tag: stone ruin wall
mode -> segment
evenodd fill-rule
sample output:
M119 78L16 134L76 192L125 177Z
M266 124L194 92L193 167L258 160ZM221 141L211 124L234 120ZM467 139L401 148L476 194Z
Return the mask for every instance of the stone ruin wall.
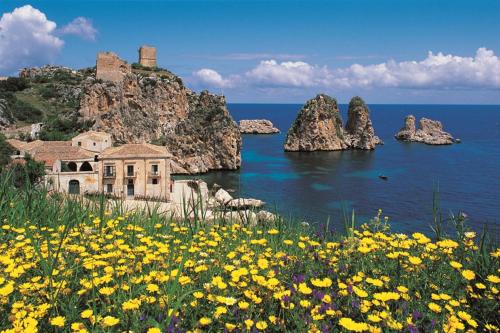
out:
M156 47L142 46L139 50L139 62L142 66L149 67L157 67L156 52Z
M115 53L109 52L101 52L97 54L96 69L96 78L105 81L118 82L122 82L125 75L131 73L131 66L126 62L120 59Z

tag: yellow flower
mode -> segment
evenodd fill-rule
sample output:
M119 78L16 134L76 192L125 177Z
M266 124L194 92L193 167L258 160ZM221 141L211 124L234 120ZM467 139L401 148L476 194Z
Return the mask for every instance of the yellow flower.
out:
M312 293L312 289L308 287L306 283L302 282L303 283L300 283L298 287L298 291L303 294L308 295Z
M102 325L105 327L110 327L114 326L119 323L119 319L112 316L107 316L102 319Z
M500 283L500 278L494 275L488 275L487 278L488 281L492 283Z
M339 320L339 325L350 331L359 332L367 331L369 328L367 324L362 322L356 322L350 318L349 318L344 317Z
M257 329L263 331L261 330L265 330L268 326L266 322L264 321L258 321L255 326L256 326Z
M91 317L93 314L93 310L89 309L82 311L81 314L81 318L82 318L86 319Z
M373 294L374 299L384 302L391 300L398 300L400 299L400 295L398 293L392 292L379 292L381 293L377 293Z
M243 310L244 310L248 309L249 305L249 303L244 301L240 301L239 303L238 301L238 307Z
M368 320L370 320L372 322L377 323L381 321L383 319L381 318L380 317L376 315L371 314L369 315L368 316Z
M254 324L253 320L249 319L248 319L244 321L245 325L248 330L250 330Z
M475 273L473 271L469 270L463 270L462 273L461 273L464 278L468 280L473 280L475 277Z
M277 234L280 232L276 229L270 229L268 232L268 234L273 235Z
M409 259L410 263L414 265L418 265L422 263L422 261L419 257L411 256L407 259Z
M53 326L60 327L64 327L65 323L65 317L61 316L57 316L50 319L50 324Z
M147 332L148 333L162 333L161 329L160 329L156 327L152 327L148 329Z
M226 322L225 327L228 332L232 332L237 326L233 324L229 323L227 323Z
M133 310L139 309L139 308L141 304L141 300L139 299L132 299L127 301L122 304L122 308L124 311Z
M432 311L438 313L442 312L441 311L441 307L437 304L433 302L431 302L428 304L428 308Z
M258 267L261 269L267 269L269 266L268 260L266 259L259 259L257 262Z
M462 268L462 264L458 262L454 261L451 261L450 264L453 268L458 269Z
M204 294L202 292L198 291L197 291L193 293L193 296L198 299L200 299L204 297Z
M146 290L152 293L158 292L159 290L159 286L155 284L148 284L146 288Z
M200 317L199 324L202 326L206 326L212 323L212 320L210 318L206 317L202 317L201 319Z

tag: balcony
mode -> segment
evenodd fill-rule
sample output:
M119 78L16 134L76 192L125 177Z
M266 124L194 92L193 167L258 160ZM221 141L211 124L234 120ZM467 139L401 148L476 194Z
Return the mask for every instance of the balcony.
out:
M137 172L127 172L124 174L124 178L136 178L137 176Z
M155 171L149 171L148 173L148 177L153 178L157 178L161 177L161 174L159 170Z

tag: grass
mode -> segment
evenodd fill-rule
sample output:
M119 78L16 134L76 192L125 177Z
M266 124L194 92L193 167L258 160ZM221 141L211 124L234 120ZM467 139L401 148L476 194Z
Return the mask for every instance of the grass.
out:
M498 277L500 251L485 239L470 232L461 224L462 232L454 239L443 238L434 240L420 233L409 235L391 233L381 212L370 222L356 228L357 220L353 213L346 217L346 234L336 234L285 221L279 219L253 228L220 218L215 221L180 219L162 216L155 211L123 212L118 202L111 210L103 198L88 200L50 195L40 188L14 189L8 177L2 177L0 185L0 331L13 332L94 332L129 331L137 332L232 331L365 332L498 331Z

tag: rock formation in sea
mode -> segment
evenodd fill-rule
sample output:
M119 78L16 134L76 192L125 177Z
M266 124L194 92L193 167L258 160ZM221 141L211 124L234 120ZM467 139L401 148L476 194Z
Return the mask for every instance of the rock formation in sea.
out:
M335 99L323 94L319 94L314 98L306 102L288 132L284 147L286 151L322 151L356 149L374 149L376 145L382 143L375 134L370 118L368 108L361 98L357 97L353 98L349 106L348 121L344 130L337 102Z
M274 127L273 123L269 120L263 119L257 119L253 120L240 120L239 124L240 132L244 134L272 134L280 132L278 128Z
M345 127L344 136L350 148L368 150L375 149L376 145L382 144L381 140L376 136L374 130L370 117L370 113L368 108L362 98L356 96L351 99L348 109L348 120Z
M444 131L441 123L442 122L425 118L421 118L418 130L416 127L416 119L412 114L405 117L405 125L395 136L397 140L412 142L419 142L431 145L446 145L453 144L455 141L452 135Z

